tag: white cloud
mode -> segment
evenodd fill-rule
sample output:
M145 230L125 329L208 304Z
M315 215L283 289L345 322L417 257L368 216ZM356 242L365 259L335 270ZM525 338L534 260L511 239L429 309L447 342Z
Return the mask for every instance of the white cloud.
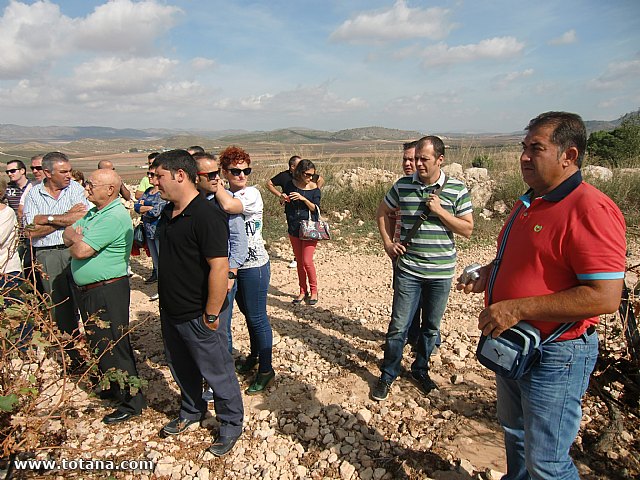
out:
M195 57L190 62L191 68L194 70L201 71L213 69L217 66L215 60L202 57Z
M512 72L494 77L493 82L493 89L503 89L508 87L509 85L518 80L529 77L533 75L534 71L533 69L528 69L518 72Z
M131 55L148 54L152 51L155 40L167 29L171 28L175 22L175 17L182 11L175 7L163 5L155 1L132 2L131 0L112 0L95 8L93 12L86 17L71 18L62 14L58 6L46 0L28 4L16 1L10 1L0 18L0 79L15 79L47 69L51 63L61 58L70 57L80 51L99 52L112 52Z
M330 35L330 40L358 43L383 42L413 38L427 38L435 40L445 38L456 25L448 21L449 10L437 7L427 8L409 8L404 0L397 0L393 7L387 10L361 13L354 18L346 21Z
M513 57L521 53L524 47L524 43L518 41L515 37L496 37L484 40L476 44L470 44L451 47L443 43L427 47L417 54L423 59L421 63L425 66L438 66L469 62L479 60L501 60Z
M0 20L0 79L12 79L19 78L25 73L38 70L43 65L62 55L68 47L68 38L61 33L71 31L71 20L61 14L59 7L46 1L40 1L29 5L12 0L6 7Z
M384 109L385 112L390 113L404 112L411 113L425 113L432 114L434 110L434 106L445 107L462 104L463 102L462 94L458 91L453 89L442 91L427 91L423 93L407 96L398 97L391 100Z
M575 43L577 40L576 32L573 28L560 36L552 39L547 43L550 45L565 45Z
M329 90L329 81L316 86L300 87L295 89L276 93L268 93L236 99L225 98L216 102L216 107L224 110L235 111L258 111L282 113L292 115L299 115L311 117L318 114L337 113L361 109L368 106L363 99L356 97L344 99Z
M85 18L75 19L72 34L75 47L82 50L135 53L147 53L153 50L153 44L156 38L175 24L176 18L181 12L179 8L161 4L155 1L134 2L130 0L111 0L105 4L96 7L92 13Z
M84 63L76 67L70 82L80 93L102 93L118 95L131 95L156 90L158 86L169 79L173 68L179 62L162 57L120 59L115 57L99 58Z
M597 90L613 90L623 88L629 80L637 80L640 76L640 59L627 61L610 63L604 73L597 78L588 82L587 85L590 89Z

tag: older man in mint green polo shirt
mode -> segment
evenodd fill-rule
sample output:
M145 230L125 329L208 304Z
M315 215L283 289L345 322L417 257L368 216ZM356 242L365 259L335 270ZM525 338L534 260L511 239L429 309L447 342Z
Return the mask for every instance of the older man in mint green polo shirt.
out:
M122 181L114 170L94 170L86 184L87 197L95 205L84 217L65 229L62 239L70 249L72 274L78 290L78 302L83 319L87 324L87 335L92 351L97 351L100 371L104 374L113 369L122 370L132 377L138 376L134 358L128 335L130 295L129 279L127 273L128 261L133 239L133 230L130 216L118 198ZM111 382L110 389L102 392L102 398L112 398L118 402L117 409L103 418L105 424L119 423L140 414L145 405L144 397L139 390L133 395L129 388L121 390L117 382ZM104 325L88 320L93 316L108 323Z

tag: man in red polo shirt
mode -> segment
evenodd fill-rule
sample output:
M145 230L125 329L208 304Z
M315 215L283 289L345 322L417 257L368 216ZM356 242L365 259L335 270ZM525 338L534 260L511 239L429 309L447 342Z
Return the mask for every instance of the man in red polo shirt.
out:
M498 418L504 431L508 473L502 479L579 479L578 472L569 455L569 450L578 432L582 415L581 402L598 355L598 339L595 329L599 315L614 312L619 305L625 267L625 220L614 202L594 187L582 181L580 169L586 146L586 129L579 115L563 112L546 112L529 122L520 161L523 178L530 188L516 203L510 217L516 215L506 240L502 259L498 266L493 262L480 270L478 281L457 285L467 293L487 291L492 270L497 269L490 300L485 298L486 307L479 315L479 327L485 335L497 336L520 321L526 321L540 330L544 340L563 323L576 323L557 340L544 345L542 358L523 378L512 380L496 375ZM498 237L498 247L502 244L505 233L505 227Z

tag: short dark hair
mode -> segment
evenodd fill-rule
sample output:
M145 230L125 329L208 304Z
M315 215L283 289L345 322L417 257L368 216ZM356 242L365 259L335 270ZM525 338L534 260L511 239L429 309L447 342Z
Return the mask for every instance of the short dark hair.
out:
M205 153L205 151L203 147L199 146L195 145L197 146L191 146L187 148L187 151L190 150L194 151L194 153Z
M197 170L197 165L195 159L186 150L178 149L164 152L156 156L152 165L157 168L160 167L171 172L172 176L179 170L183 170L192 183L196 184Z
M43 156L42 163L43 170L47 170L47 171L51 172L53 168L53 164L57 162L69 162L69 158L64 153L55 151L57 152L50 152Z
M14 159L7 162L7 167L9 164L16 163L19 170L20 169L24 169L26 173L26 168L25 163L18 159Z
M578 114L560 111L551 111L540 114L530 121L525 130L529 132L536 129L547 126L555 127L550 138L553 144L559 147L559 156L570 147L576 147L578 151L577 166L581 167L586 149L587 139L586 127L582 119Z
M154 159L161 153L157 152L153 152L149 154L147 158L150 160Z
M289 168L293 167L297 160L301 160L301 157L297 155L294 155L293 157L292 155L288 161Z
M416 150L422 149L426 144L432 144L436 158L440 157L445 155L445 146L443 142L439 137L430 135L420 138L416 143Z
M419 141L416 140L412 141L403 143L403 151L410 150L408 149L415 148L418 142Z
M301 178L303 174L307 170L312 169L316 170L315 164L310 160L306 159L302 159L297 165L295 169L293 174L295 178Z

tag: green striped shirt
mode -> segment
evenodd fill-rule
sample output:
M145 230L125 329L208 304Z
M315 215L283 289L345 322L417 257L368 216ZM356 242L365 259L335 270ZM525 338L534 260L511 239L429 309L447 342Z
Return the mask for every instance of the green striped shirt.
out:
M423 223L407 247L406 253L399 257L397 265L399 269L420 278L439 279L451 278L455 274L456 252L454 236L453 232L447 228L437 216L431 214ZM384 200L387 206L394 209L399 207L402 221L401 234L401 242L404 240L423 210L424 200L445 180L445 174L441 171L440 177L436 183L431 185L426 185L420 180L417 172L412 176L402 177L396 182L386 195ZM464 183L454 178L448 178L445 186L439 195L440 201L443 208L452 215L459 217L472 213L472 207L470 195Z

